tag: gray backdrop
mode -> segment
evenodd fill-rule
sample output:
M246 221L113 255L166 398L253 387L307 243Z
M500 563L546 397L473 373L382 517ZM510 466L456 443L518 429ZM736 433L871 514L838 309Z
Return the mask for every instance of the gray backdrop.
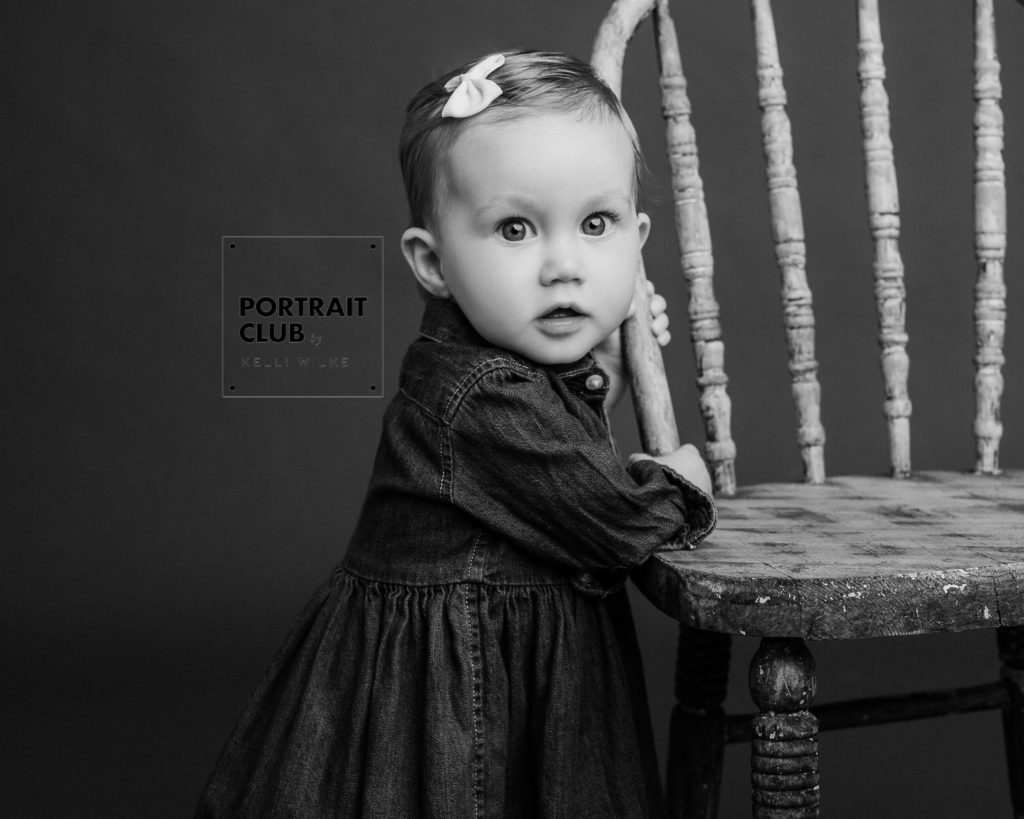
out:
M2 32L4 266L4 569L0 576L2 667L0 812L7 816L184 816L188 812L244 701L304 601L343 553L363 495L386 399L225 400L220 397L220 236L225 235L381 235L384 240L384 397L392 395L400 355L417 328L420 303L397 246L406 215L395 154L404 103L419 86L451 65L506 46L553 48L588 55L605 3L339 2L56 3L45 1L8 10ZM891 1L883 17L904 218L916 469L972 466L971 16L967 0ZM776 2L808 238L808 271L815 297L830 472L881 473L887 465L874 327L870 245L864 212L856 92L855 3ZM748 8L741 0L676 4L711 216L741 483L800 477L761 161ZM821 759L827 817L992 816L1009 812L996 715L825 735ZM994 640L988 633L818 647L821 700L899 687L972 683L995 671ZM653 172L648 271L669 300L675 337L667 357L683 437L700 439L692 359L686 342L685 291L675 260L649 22L627 60L626 101L638 123ZM1024 209L1024 7L999 0L1012 227ZM672 622L634 594L660 745L671 703L675 632ZM1013 328L1007 338L1004 466L1024 466L1024 347ZM723 816L747 814L746 748L728 751ZM1023 315L1021 230L1011 227L1007 269L1012 319ZM744 677L753 642L739 640L730 703L745 706ZM616 417L623 450L637 448L627 405Z

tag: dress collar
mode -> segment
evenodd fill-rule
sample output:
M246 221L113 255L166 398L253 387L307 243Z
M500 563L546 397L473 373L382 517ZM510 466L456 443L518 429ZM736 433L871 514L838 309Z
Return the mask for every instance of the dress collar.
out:
M467 344L472 346L487 347L493 346L477 332L453 300L430 297L427 302L420 328L421 337L443 343ZM608 387L608 377L590 352L577 361L564 364L542 365L503 349L504 354L535 369L546 371L555 375L575 392L589 396L606 395Z

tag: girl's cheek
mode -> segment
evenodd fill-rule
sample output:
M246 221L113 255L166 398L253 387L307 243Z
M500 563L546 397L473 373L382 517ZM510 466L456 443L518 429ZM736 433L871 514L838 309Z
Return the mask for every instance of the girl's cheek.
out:
M637 306L636 301L635 286L631 297L626 315L626 318L631 318L635 315Z

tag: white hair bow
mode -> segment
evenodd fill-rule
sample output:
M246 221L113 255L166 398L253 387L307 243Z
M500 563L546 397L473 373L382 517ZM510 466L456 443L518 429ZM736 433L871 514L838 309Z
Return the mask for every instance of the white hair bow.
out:
M445 85L445 90L452 92L441 113L441 117L465 118L480 112L502 93L502 89L494 82L486 78L489 74L505 63L505 56L499 53L484 58L465 73L451 79Z

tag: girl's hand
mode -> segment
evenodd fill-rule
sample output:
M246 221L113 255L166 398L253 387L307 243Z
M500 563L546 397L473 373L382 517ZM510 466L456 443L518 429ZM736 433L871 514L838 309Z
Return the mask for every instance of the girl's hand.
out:
M667 312L667 303L663 296L655 292L654 287L650 280L646 281L649 297L649 308L651 319L651 330L659 345L663 347L667 345L671 339L671 334L669 330L669 318Z
M616 331L594 348L593 353L599 365L609 374L610 384L606 405L609 409L615 405L625 392L626 376L622 354L621 333ZM671 339L666 300L661 295L656 293L652 281L646 280L652 333L660 346L666 346ZM627 317L632 317L636 307L632 307Z
M630 455L629 463L633 463L640 460L649 459L668 466L709 495L713 494L712 480L706 465L697 448L692 444L684 444L673 452L662 456L652 456L641 453Z

